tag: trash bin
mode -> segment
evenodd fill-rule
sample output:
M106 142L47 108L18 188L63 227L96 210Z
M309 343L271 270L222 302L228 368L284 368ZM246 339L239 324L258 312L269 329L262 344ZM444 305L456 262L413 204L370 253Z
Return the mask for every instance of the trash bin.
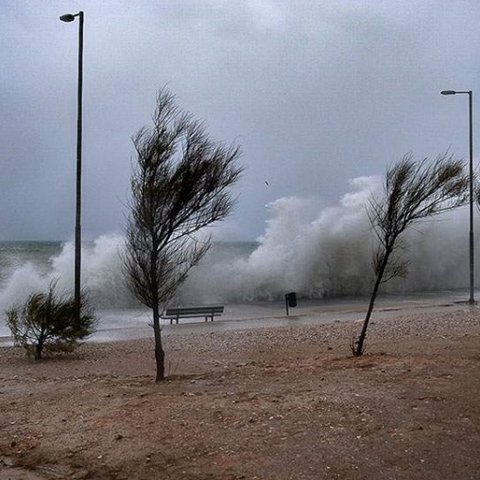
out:
M290 307L296 307L297 305L297 303L296 292L291 292L287 294L286 295L289 308Z

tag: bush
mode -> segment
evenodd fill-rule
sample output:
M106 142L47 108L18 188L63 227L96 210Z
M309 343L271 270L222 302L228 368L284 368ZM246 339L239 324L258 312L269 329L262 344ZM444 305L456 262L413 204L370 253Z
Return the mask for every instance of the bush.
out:
M75 314L75 303L73 298L59 295L56 291L56 284L52 283L46 293L40 292L32 294L23 307L12 308L6 312L7 324L11 331L15 345L25 347L28 356L34 356L35 360L41 359L43 353L48 354L59 352L72 352L79 342L90 335L95 331L96 320L85 296L82 294L80 309L80 318L78 323Z

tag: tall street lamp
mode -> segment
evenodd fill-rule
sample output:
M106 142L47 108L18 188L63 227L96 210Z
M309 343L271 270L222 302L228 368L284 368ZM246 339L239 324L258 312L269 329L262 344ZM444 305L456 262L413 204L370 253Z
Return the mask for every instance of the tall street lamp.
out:
M79 32L78 55L78 82L77 105L77 136L76 159L76 210L75 233L75 260L74 283L74 292L75 312L77 323L80 319L81 299L81 183L82 161L82 106L83 72L83 36L84 14L83 10L75 14L66 14L59 17L62 22L73 22L77 16L79 19Z
M474 234L473 230L474 216L473 214L474 210L473 203L474 205L474 195L473 172L473 115L472 100L473 94L471 90L465 91L444 90L440 94L445 95L467 94L469 98L469 153L470 157L469 162L469 178L470 200L470 220L469 243L470 271L470 293L469 304L475 304L474 295Z

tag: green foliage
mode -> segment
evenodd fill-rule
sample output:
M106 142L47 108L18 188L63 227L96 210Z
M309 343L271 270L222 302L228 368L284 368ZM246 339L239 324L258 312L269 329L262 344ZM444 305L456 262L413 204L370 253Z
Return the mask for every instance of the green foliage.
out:
M52 282L47 292L39 292L31 294L23 307L14 307L6 312L7 324L11 331L15 344L25 348L29 356L34 356L35 359L41 359L43 354L50 354L60 352L71 352L78 345L79 341L91 335L95 331L96 320L85 296L82 294L80 309L80 319L77 323L75 312L75 302L73 298L59 295L56 291L56 284Z

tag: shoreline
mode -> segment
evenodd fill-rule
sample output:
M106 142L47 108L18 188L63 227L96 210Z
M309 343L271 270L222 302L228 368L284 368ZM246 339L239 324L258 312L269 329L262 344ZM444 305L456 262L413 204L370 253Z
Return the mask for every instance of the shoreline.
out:
M272 348L286 346L299 347L318 343L320 350L333 350L339 354L351 355L349 346L351 341L360 331L363 318L322 321L312 322L310 317L276 317L278 321L272 318L247 320L200 323L177 325L161 333L166 354L188 350L189 358L196 353L222 354L257 348ZM419 343L433 339L461 338L471 334L480 336L480 307L466 304L453 304L448 306L422 307L412 310L386 309L371 317L367 338L367 353L378 344L392 344L395 352L395 341L412 341ZM106 352L114 357L121 354L123 348L130 353L136 350L154 352L153 336L148 336L109 338L104 340L82 342L75 351L69 354L54 355L41 361L26 358L22 347L10 345L0 348L0 365L10 356L39 369L44 364L52 361L57 363L88 360L88 356L93 352ZM153 357L147 359L151 369L154 365ZM239 328L247 322L250 328ZM136 331L136 326L128 329Z
M225 314L211 322L205 322L201 319L181 319L179 324L170 325L166 320L162 325L162 331L165 336L171 335L217 331L252 329L270 327L319 325L340 322L358 321L363 320L366 311L368 299L361 297L347 297L341 298L300 301L299 308L291 309L289 317L285 315L283 302L254 302L250 304L226 304ZM401 314L409 314L415 311L426 311L434 313L441 313L443 309L448 308L454 311L465 307L464 291L447 291L445 292L425 292L407 295L385 295L377 301L373 314L372 319L382 320ZM136 309L110 310L98 309L100 323L106 324L82 343L100 343L147 338L151 338L153 330L149 325L149 311ZM13 339L8 335L2 335L0 339L0 348L13 346Z

